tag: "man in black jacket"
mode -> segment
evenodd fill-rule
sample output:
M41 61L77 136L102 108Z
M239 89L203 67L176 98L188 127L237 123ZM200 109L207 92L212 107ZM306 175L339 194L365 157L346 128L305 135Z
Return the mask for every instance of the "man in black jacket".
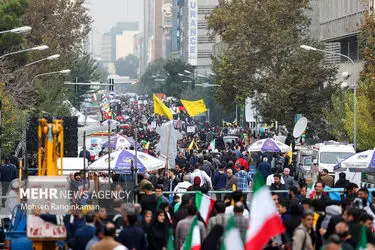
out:
M340 174L339 172L339 180L337 180L334 187L337 188L346 188L350 183L350 181L346 179L346 174L345 172L341 172Z
M5 159L5 164L0 167L0 179L2 191L2 196L6 196L9 186L10 182L17 178L17 170L15 165L14 165L10 162L10 158L9 157ZM5 205L5 199L2 199L2 207L6 206Z
M184 156L183 152L179 151L177 156L175 160L175 164L179 166L181 168L185 168L187 165L187 161L185 157Z

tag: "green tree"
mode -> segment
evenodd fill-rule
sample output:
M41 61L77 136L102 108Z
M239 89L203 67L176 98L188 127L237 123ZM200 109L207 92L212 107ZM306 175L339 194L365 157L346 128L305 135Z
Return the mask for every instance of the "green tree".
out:
M165 63L166 63L165 59L161 58L156 60L148 66L145 72L141 77L140 82L137 86L137 93L142 94L146 94L151 95L154 93L158 93L162 92L162 86L164 83L164 81L156 81L156 79L164 79L167 74L166 75L166 71L164 68Z
M133 79L137 78L139 65L139 59L135 56L131 54L130 54L124 58L122 58L118 59L115 63L116 73L117 74L121 76L128 76L132 79Z
M193 67L187 64L180 59L173 58L166 61L163 59L157 59L154 63L150 64L146 71L142 76L139 86L140 92L143 94L163 93L168 96L172 96L176 98L180 98L182 91L189 87L193 86L190 84L183 81L192 81L187 77L183 77L178 74L186 74L185 70L193 72Z
M28 0L10 0L8 1L0 1L0 31L9 30L23 25L22 20L22 16L25 12L28 7ZM25 36L13 33L7 33L0 35L0 56L8 52L25 48L26 44ZM12 62L18 65L23 63L26 59L26 54L21 54L12 56Z
M216 74L216 83L220 85L216 97L219 102L223 104L225 108L232 109L235 103L244 103L247 97L255 97L257 109L265 122L269 123L277 121L281 124L285 124L289 128L293 127L295 114L301 113L311 121L310 126L315 132L324 131L325 121L321 114L323 107L330 106L330 97L337 87L332 84L335 74L335 68L322 65L324 54L303 51L300 47L301 43L320 47L317 43L311 40L308 35L309 19L305 16L304 11L308 6L308 0L265 0L261 1L253 0L238 0L228 1L222 0L217 7L207 19L209 27L214 35L220 35L227 46L222 55L213 59L213 70Z
M172 96L180 99L182 91L188 87L192 87L190 86L192 85L183 81L187 81L192 80L186 77L182 77L178 74L184 74L186 75L185 71L193 72L193 68L192 66L187 64L180 59L175 59L175 58L167 61L163 68L167 71L167 75L165 83L162 88L164 93L168 96Z
M26 112L21 109L17 103L7 91L4 84L0 82L0 93L2 104L2 136L0 133L0 138L1 142L0 144L3 154L7 154L11 153L14 149L18 140L21 138L22 133L20 133L21 128L24 123L25 125L26 119Z
M71 82L82 82L86 83L91 82L106 82L106 76L104 72L98 66L96 62L87 54L73 54L72 57L70 79ZM81 104L84 100L84 96L87 95L90 89L90 86L84 86L80 85L74 86L75 85L68 87L70 96L69 99L72 105L78 109L79 109Z

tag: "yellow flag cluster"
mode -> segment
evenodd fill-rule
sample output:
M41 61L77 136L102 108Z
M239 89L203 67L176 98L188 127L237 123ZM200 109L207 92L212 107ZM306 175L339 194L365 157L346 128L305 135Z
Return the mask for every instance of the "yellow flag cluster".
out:
M169 120L173 120L173 115L171 110L154 94L153 96L154 108L154 113L156 114L160 114L160 115L168 117Z
M199 148L195 141L195 140L194 138L187 149L189 151L194 148L198 150L199 150Z
M188 114L192 117L207 111L207 108L202 98L199 100L195 101L181 100L181 102L185 108ZM171 110L154 94L153 96L154 108L154 113L157 114L168 117L169 120L173 120L173 115Z
M207 108L203 100L204 99L202 99L195 101L181 100L181 102L185 108L188 114L192 117L207 111Z
M237 119L236 119L231 123L227 122L223 120L222 121L223 126L228 126L237 125Z

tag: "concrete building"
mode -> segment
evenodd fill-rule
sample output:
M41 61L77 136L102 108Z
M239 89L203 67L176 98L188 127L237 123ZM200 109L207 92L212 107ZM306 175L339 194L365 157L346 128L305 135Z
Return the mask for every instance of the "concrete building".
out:
M143 57L140 69L141 73L145 72L148 65L157 59L162 58L167 58L173 56L179 55L178 44L178 24L179 4L184 0L144 0L144 28L143 32L144 36L143 45Z
M102 36L101 43L101 56L102 62L106 63L107 62L111 62L112 60L112 36L110 32L106 33L105 32Z
M144 63L143 61L144 59L144 54L143 56L144 51L143 47L144 43L144 38L143 33L139 33L134 36L134 44L133 53L139 60L138 74L140 77L141 71L141 65L145 64Z
M93 28L88 35L88 36L84 44L85 51L93 58L96 59L101 60L102 40L102 34L99 32L94 28Z
M358 81L359 74L363 67L362 59L360 54L357 36L359 29L359 25L365 13L374 8L374 1L344 0L320 0L319 12L320 32L319 41L326 43L326 50L343 54L350 57L355 63L354 65L345 58L340 56L327 54L326 58L326 62L338 65L338 79L340 82L340 74L345 71L349 72L351 76L348 81L348 84L353 85Z
M213 52L213 46L215 43L215 39L211 38L209 34L206 18L218 4L217 0L186 0L181 4L180 15L180 54L183 59L190 64L196 67L196 73L207 75L207 73L211 71L211 56Z

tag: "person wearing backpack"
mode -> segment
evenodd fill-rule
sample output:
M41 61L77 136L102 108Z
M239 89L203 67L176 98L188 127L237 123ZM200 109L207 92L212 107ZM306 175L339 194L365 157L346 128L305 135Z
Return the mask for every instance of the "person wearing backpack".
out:
M310 235L313 227L314 216L314 212L311 210L306 210L303 214L302 218L301 223L295 230L293 236L293 245L292 249L295 250L313 250L313 244L312 239Z

